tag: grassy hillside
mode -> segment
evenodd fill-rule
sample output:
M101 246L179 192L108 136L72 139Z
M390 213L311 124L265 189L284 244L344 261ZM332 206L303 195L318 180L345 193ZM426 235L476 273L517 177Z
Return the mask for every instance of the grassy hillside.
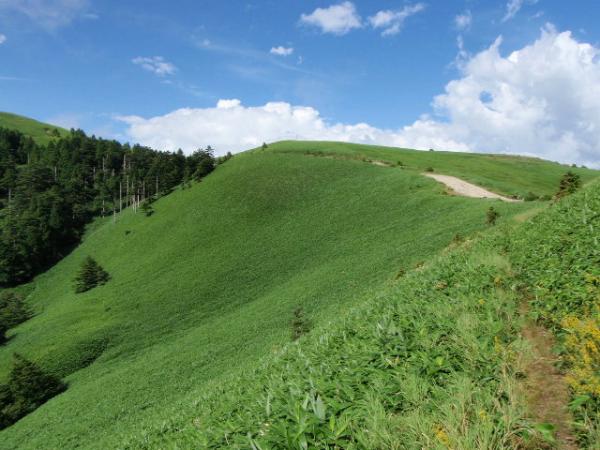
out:
M271 145L268 150L238 155L194 187L177 191L157 202L152 217L125 211L114 224L110 218L93 223L83 243L65 259L29 285L21 287L37 315L12 331L9 343L0 348L0 380L6 376L12 351L19 352L67 380L69 389L0 434L1 448L115 448L130 440L133 446L162 441L163 434L179 429L198 411L198 398L223 382L258 367L268 354L277 354L290 339L293 310L301 305L319 335L330 321L393 286L398 278L449 245L457 233L466 236L484 228L485 211L491 204L500 211L503 224L544 203L510 203L447 196L436 182L419 175L420 166L407 169L376 166L355 158L327 158L307 156L296 143ZM110 283L83 294L73 294L72 280L87 255L94 257L112 276ZM484 160L479 176L512 192L528 186L522 181L526 170L506 171L504 161ZM426 294L410 299L408 290L397 298L418 321L451 313L454 307L466 314L470 305L453 304L443 309L437 299L419 314L419 303L432 301ZM435 167L455 168L450 173L467 178L478 156L455 154L458 163L441 153L419 153ZM464 333L487 333L495 318L491 315L495 310L510 315L514 305L495 302L487 311L488 323L475 322ZM531 160L529 169L541 173L553 164ZM364 327L373 328L375 316L364 313ZM434 333L420 345L438 346ZM432 321L418 333L433 333ZM457 322L449 321L445 330L454 329Z
M3 127L17 130L26 135L32 138L39 144L47 144L54 136L54 129L60 135L64 135L69 132L63 128L41 122L25 117L10 113L0 112L0 127Z
M598 171L581 168L575 168L534 158L509 155L500 155L435 151L427 152L415 150L334 142L304 142L284 141L270 145L266 151L281 153L300 153L309 155L342 159L368 160L388 163L394 165L401 163L406 170L422 172L431 167L437 173L456 176L501 194L517 196L523 198L530 192L540 196L551 196L555 194L558 181L567 170L571 170L579 175L584 183L598 176Z
M565 448L555 430L568 427L582 449L597 449L600 444L600 271L597 263L600 222L600 183L596 183L583 192L560 202L519 227L509 224L455 248L418 270L412 271L387 290L356 307L350 313L265 361L262 367L197 395L194 411L166 410L164 423L139 433L128 444L136 448L289 448L418 449L422 448L501 449L530 449L573 448L573 441ZM557 387L547 383L542 374L531 373L541 367L531 356L532 343L521 330L529 323L526 305L530 303L532 319L541 317L556 330L560 345L552 350L561 352L573 401L552 406L565 410L565 424L536 421L548 412L535 410L545 406ZM542 400L531 403L527 379L534 376L542 384L533 388Z

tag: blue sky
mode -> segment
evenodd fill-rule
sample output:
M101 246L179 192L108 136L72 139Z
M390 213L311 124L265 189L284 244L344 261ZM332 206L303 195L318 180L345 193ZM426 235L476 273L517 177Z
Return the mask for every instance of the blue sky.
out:
M596 134L579 138L580 130L561 114L544 106L532 125L537 133L530 137L522 134L513 112L524 104L556 104L557 111L572 106L566 98L551 98L553 89L522 94L525 84L505 72L480 68L483 60L492 56L500 66L513 51L536 50L527 60L548 59L562 43L568 46L563 62L581 54L581 46L590 46L591 61L580 58L571 68L557 67L553 79L535 79L538 85L552 84L560 89L561 80L571 77L569 86L592 81L576 78L590 68L593 81L598 72L600 2L593 0L570 2L551 0L476 0L319 2L315 1L222 1L0 0L0 109L123 140L136 140L163 148L214 145L219 150L242 150L255 142L283 137L329 138L420 147L429 144L450 149L525 153L595 165L599 151L589 148ZM450 82L457 81L467 85L468 76L477 78L480 103L487 106L495 133L515 132L513 140L498 142L476 130L461 130L477 119L477 109L471 110L472 121L453 103L469 104L469 99L447 97L436 104L435 97L446 92ZM237 122L270 122L258 134L237 133ZM552 154L537 148L538 138L541 146L559 139L566 147ZM528 74L547 70L540 67L524 67L520 61L511 72ZM211 133L216 127L232 136L229 140ZM576 114L587 115L596 111L596 102ZM568 144L569 135L584 141L576 146ZM505 87L518 94L506 98ZM495 56L492 47L500 36ZM584 132L598 124L592 121ZM182 121L181 130L173 124ZM279 137L277 129L287 130Z

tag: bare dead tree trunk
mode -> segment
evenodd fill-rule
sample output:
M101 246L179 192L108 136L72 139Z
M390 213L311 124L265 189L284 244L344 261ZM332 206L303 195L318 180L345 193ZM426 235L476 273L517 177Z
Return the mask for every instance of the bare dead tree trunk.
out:
M119 213L123 212L122 211L122 182L120 179L119 188Z

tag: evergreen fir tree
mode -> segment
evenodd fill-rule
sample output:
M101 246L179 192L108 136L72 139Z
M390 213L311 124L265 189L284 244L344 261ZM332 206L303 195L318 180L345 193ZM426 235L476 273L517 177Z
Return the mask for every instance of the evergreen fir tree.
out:
M99 285L106 283L110 278L108 273L92 258L88 256L84 261L75 279L75 292L80 293L85 292Z
M66 384L56 377L43 371L39 366L18 354L14 354L13 365L7 384L0 386L0 428L8 426L36 409L48 400L66 389Z

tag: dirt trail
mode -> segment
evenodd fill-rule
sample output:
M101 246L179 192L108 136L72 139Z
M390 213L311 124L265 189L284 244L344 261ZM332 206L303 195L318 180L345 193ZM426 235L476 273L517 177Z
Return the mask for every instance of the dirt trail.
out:
M490 198L499 199L508 202L520 202L521 200L506 197L489 191L481 187L452 176L429 173L423 173L423 175L434 179L439 182L444 184L455 194L468 197L481 198Z
M528 323L522 331L523 338L531 345L532 353L532 358L525 369L526 377L523 386L532 419L538 424L547 423L555 425L555 436L558 444L557 448L561 450L574 450L578 448L575 437L570 430L570 425L572 418L568 409L570 398L568 386L563 375L556 369L557 356L553 355L554 338L551 332L544 328L533 323Z

